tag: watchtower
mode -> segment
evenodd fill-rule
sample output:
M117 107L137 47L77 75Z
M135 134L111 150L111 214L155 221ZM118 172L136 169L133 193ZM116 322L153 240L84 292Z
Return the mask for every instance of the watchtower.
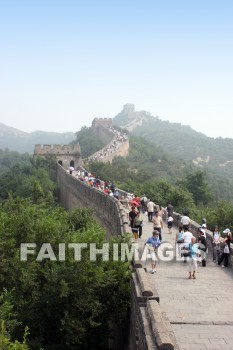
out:
M36 144L35 147L34 152L34 156L41 156L43 157L56 156L57 162L62 165L67 171L70 166L75 167L82 164L81 149L79 143L72 145L64 145L56 144L52 146L53 145L47 144L42 145L40 144Z
M102 126L106 128L107 126L107 128L111 126L112 126L112 119L110 118L94 118L93 122L92 123L92 129L96 129L100 126Z

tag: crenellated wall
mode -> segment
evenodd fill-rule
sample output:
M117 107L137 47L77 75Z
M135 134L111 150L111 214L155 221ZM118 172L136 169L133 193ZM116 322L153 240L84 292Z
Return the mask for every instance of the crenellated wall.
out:
M77 154L81 155L81 149L79 144L72 145L68 145L54 144L53 146L50 144L46 144L42 145L40 144L36 144L35 147L34 151L34 155L58 155L58 154L62 155L71 154Z
M93 122L92 123L92 129L98 128L101 125L107 128L110 126L112 126L112 118L94 118Z
M75 168L78 166L83 164L82 158L81 155L81 149L79 144L71 145L64 145L56 144L52 146L53 145L47 144L42 145L40 144L36 144L34 150L34 155L35 157L39 156L46 157L52 156L56 156L56 160L66 169L68 169L71 165Z

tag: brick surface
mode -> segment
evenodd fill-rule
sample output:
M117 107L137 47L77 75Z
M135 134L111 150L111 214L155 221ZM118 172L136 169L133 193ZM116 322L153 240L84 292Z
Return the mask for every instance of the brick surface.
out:
M174 258L171 262L164 262L158 259L155 274L151 274L150 259L145 262L150 280L155 284L160 300L160 304L165 311L172 326L180 350L191 349L224 350L233 349L233 317L232 276L233 278L232 268L223 268L217 265L212 262L212 252L207 253L207 267L202 267L199 261L196 279L188 280L188 264L182 261L178 261ZM150 237L153 230L153 224L147 222L147 218L143 213L144 224L142 238L138 240L141 252L147 238ZM168 235L165 222L162 231L163 240L174 246L177 229L173 228L173 233Z

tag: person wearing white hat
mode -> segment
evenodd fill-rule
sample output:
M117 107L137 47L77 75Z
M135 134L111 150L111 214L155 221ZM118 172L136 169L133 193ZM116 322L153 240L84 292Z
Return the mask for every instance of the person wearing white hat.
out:
M230 251L231 236L231 232L229 228L227 228L222 232L227 235L226 236L224 240L224 246L222 254L218 262L218 265L222 265L221 264L224 260L224 265L221 266L224 267L228 267Z

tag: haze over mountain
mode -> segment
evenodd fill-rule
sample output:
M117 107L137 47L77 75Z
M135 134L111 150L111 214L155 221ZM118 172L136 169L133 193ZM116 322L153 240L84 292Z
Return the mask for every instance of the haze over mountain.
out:
M28 133L12 127L10 127L0 122L0 149L8 148L9 150L16 151L20 153L25 153L27 152L32 154L34 150L35 144L68 144L75 139L75 133L69 132L61 133L41 131L35 131L31 133Z
M173 156L181 158L186 161L190 161L195 165L203 169L210 168L222 173L226 172L232 176L233 164L233 139L227 138L214 138L208 137L204 134L205 130L201 133L194 130L189 126L182 125L179 123L171 123L168 121L163 121L157 117L152 116L148 111L135 111L135 108L133 104L126 104L121 112L113 119L113 123L131 132L132 134L143 137L157 145L162 147L167 153Z
M113 123L127 130L134 135L143 137L151 141L156 145L162 147L164 151L172 156L180 158L183 160L192 162L192 164L204 169L207 168L218 172L225 173L232 178L233 162L233 139L225 138L212 138L205 135L205 130L201 133L194 130L189 126L178 123L171 123L168 121L163 121L157 117L152 116L150 112L144 111L135 111L135 104L126 104L120 113L113 118ZM24 152L33 153L35 144L68 144L75 139L75 133L71 132L59 133L54 132L38 131L28 133L0 123L0 149L7 148L22 153Z

